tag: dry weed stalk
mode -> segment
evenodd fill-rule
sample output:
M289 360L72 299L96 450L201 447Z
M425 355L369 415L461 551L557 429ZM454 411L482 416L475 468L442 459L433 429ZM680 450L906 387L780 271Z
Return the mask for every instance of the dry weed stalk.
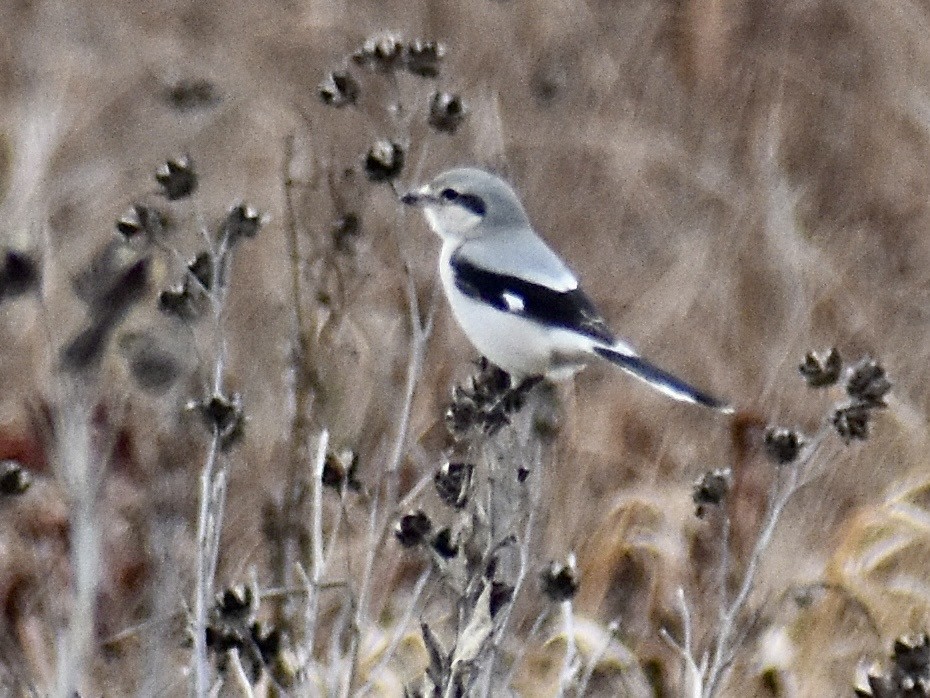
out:
M93 441L90 410L85 398L70 396L62 408L62 418L57 426L57 470L67 489L71 502L72 567L74 576L74 590L68 630L59 647L58 674L56 695L63 698L83 689L83 685L89 678L85 670L94 653L95 622L97 593L101 571L101 535L97 503L102 474L101 462Z
M263 217L248 205L240 203L230 207L214 231L198 225L205 249L185 265L181 283L158 294L158 305L164 314L188 325L193 333L193 324L206 311L210 320L208 343L213 353L209 363L209 385L206 396L188 403L187 409L199 416L211 436L200 475L196 544L196 575L191 618L192 649L190 671L193 694L206 697L213 689L212 671L209 659L210 611L213 600L213 585L219 554L229 466L228 450L243 437L245 418L240 396L226 393L225 376L227 363L226 312L233 253L242 240L254 237L263 223ZM130 249L140 249L148 255L152 250L164 252L175 262L184 258L163 237L170 218L156 206L137 203L115 224L123 245ZM199 177L191 158L186 155L168 160L154 173L161 197L168 202L184 206L198 189ZM82 366L91 362L103 349L107 333L103 333L101 340L92 345L74 340L62 355L66 364ZM148 373L154 370L165 373L162 365L154 366L150 361L141 363L133 375L142 386L152 381ZM117 277L114 288L125 287L133 277L127 272ZM108 302L115 292L108 290L101 295ZM160 377L161 381L174 379L174 371ZM87 347L78 352L73 349L77 346ZM111 322L108 318L104 327L108 329Z
M744 620L747 605L756 584L759 568L787 505L801 488L812 482L833 459L835 454L822 455L823 446L833 430L846 443L867 438L872 413L886 407L885 397L892 387L881 365L867 358L847 370L844 385L848 401L834 406L821 428L809 441L795 431L781 428L770 428L765 435L765 453L777 469L773 478L766 513L746 563L737 591L731 598L726 590L730 564L729 517L724 510L721 526L721 577L723 581L715 636L710 650L698 656L692 641L692 615L683 590L678 591L679 611L685 635L680 642L662 628L662 636L682 658L685 692L696 697L711 698L721 691L739 651L744 647L753 623ZM811 389L829 388L839 381L843 368L839 353L834 349L822 356L808 354L799 369ZM696 485L694 499L700 516L704 507L721 505L727 497L727 471L715 471L704 476Z
M514 604L526 587L527 573L535 563L535 523L542 488L540 478L544 456L542 433L551 434L539 425L540 415L550 411L551 391L534 383L511 388L508 375L483 362L467 387L456 387L445 421L464 461L450 460L437 469L433 478L437 494L449 513L435 520L420 510L406 514L399 521L394 533L404 547L420 549L427 557L439 585L435 593L450 607L451 623L421 621L421 633L429 654L429 664L419 686L407 688L414 695L495 695L508 689L514 673L514 656L504 656ZM572 563L565 568L548 568L542 584L547 596L562 605L563 618L573 639L571 599L578 587ZM576 680L579 669L571 646L565 658L565 688Z

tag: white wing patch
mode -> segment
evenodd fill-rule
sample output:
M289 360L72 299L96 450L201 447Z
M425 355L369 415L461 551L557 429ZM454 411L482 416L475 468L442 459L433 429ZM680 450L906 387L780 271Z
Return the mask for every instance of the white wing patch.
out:
M512 292L506 291L502 295L502 297L507 306L508 310L513 313L518 313L523 311L525 307L524 300L518 295Z

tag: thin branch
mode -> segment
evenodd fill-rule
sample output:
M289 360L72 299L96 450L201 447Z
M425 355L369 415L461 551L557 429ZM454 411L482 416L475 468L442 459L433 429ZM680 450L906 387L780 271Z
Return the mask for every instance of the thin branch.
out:
M232 669L232 673L235 680L235 684L244 698L254 698L254 692L241 661L241 657L237 648L233 648L230 652L230 662Z
M324 555L322 525L322 505L323 472L329 441L329 435L327 430L323 430L318 439L317 450L314 458L311 487L312 505L312 522L311 531L313 550L311 575L310 582L312 591L317 591L321 583L325 564ZM305 612L306 624L306 640L308 648L308 654L312 654L312 650L315 636L319 603L318 593L309 593Z
M194 607L192 668L195 696L201 698L210 692L210 670L207 654L206 639L207 617L213 594L213 583L218 561L226 492L227 462L221 461L222 435L218 425L213 425L210 444L201 475L197 541L198 551ZM210 248L214 285L209 297L212 313L215 352L212 370L212 395L222 395L227 352L224 322L224 309L227 297L230 254L228 232L224 230L224 234L217 244L212 243L208 234L204 233Z
M560 603L566 640L566 646L562 669L559 678L558 696L563 696L577 678L578 662L574 624L572 600L568 599Z
M723 517L722 527L720 561L719 571L720 577L718 584L720 596L719 601L718 622L722 623L726 615L729 600L728 587L730 559L731 520L727 507L723 507L721 512Z
M294 135L287 135L284 141L281 178L284 200L284 226L287 240L291 290L291 304L294 315L295 346L293 350L294 398L290 445L290 453L285 474L281 514L289 519L285 525L285 533L278 542L277 566L272 571L277 584L283 586L287 584L290 565L288 553L291 532L290 517L295 516L301 488L301 477L306 465L311 431L310 415L314 391L312 375L307 364L312 353L313 334L305 308L300 243L294 198L293 163L295 156ZM286 625L284 602L275 605L274 616L278 624Z
M541 482L534 487L532 482L528 479L522 486L521 494L529 493L529 501L524 513L526 521L521 539L518 546L520 554L516 580L514 585L513 600L517 598L523 586L529 566L529 552L535 529L535 523L539 508L540 498L542 491ZM503 611L504 615L495 633L491 661L492 667L505 631L510 621L514 603L510 603ZM533 471L537 473L542 472L542 459L538 447L534 453ZM524 495L520 501L526 502Z
M80 398L65 405L57 456L58 473L64 482L70 499L71 560L75 582L67 635L60 644L58 687L56 695L69 696L81 689L87 664L92 655L94 643L97 591L100 579L101 551L99 520L96 510L99 480L99 472L91 437L91 418L86 403Z
M219 430L215 428L203 469L200 478L200 497L198 519L197 550L198 550L193 626L192 630L194 637L192 657L195 695L200 698L208 694L210 681L206 642L207 615L212 593L212 538L211 504L215 470L219 452L220 442Z
M769 508L763 525L749 558L740 588L720 620L720 626L712 652L701 696L711 698L720 687L732 663L734 646L733 639L736 632L736 621L742 612L754 586L759 566L773 538L774 533L786 506L814 468L814 460L829 431L829 425L824 425L806 449L803 458L782 468L788 471L786 482L775 480Z
M357 602L354 624L357 630L363 626L373 579L375 558L388 534L392 520L397 515L396 496L398 471L406 449L410 418L416 386L420 375L426 347L432 328L432 308L426 321L422 321L412 272L405 260L404 265L410 329L410 340L404 393L402 398L396 433L384 475L379 483L378 492L374 499L369 529L370 535L367 546L365 566ZM351 664L351 675L348 689L351 693L355 678L357 657L355 655ZM378 524L379 502L383 496L388 512Z
M685 675L683 682L683 695L693 698L701 698L702 694L702 672L698 667L692 654L685 650L684 646L675 640L670 634L666 628L660 628L660 636L681 658Z

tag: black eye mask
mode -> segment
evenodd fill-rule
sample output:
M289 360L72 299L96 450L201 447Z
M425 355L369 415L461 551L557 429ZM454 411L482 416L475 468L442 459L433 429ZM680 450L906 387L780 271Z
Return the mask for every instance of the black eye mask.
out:
M486 212L486 207L484 201L478 195L461 193L451 188L445 188L440 193L440 197L446 201L460 206L477 216L484 216Z

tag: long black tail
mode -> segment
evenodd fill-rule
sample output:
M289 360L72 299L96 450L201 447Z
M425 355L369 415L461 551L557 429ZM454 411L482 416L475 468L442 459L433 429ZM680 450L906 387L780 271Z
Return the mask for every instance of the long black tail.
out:
M615 364L628 373L644 381L654 388L674 399L704 406L726 413L732 413L732 406L697 389L678 378L637 356L623 353L607 347L595 346L594 351L599 355Z

